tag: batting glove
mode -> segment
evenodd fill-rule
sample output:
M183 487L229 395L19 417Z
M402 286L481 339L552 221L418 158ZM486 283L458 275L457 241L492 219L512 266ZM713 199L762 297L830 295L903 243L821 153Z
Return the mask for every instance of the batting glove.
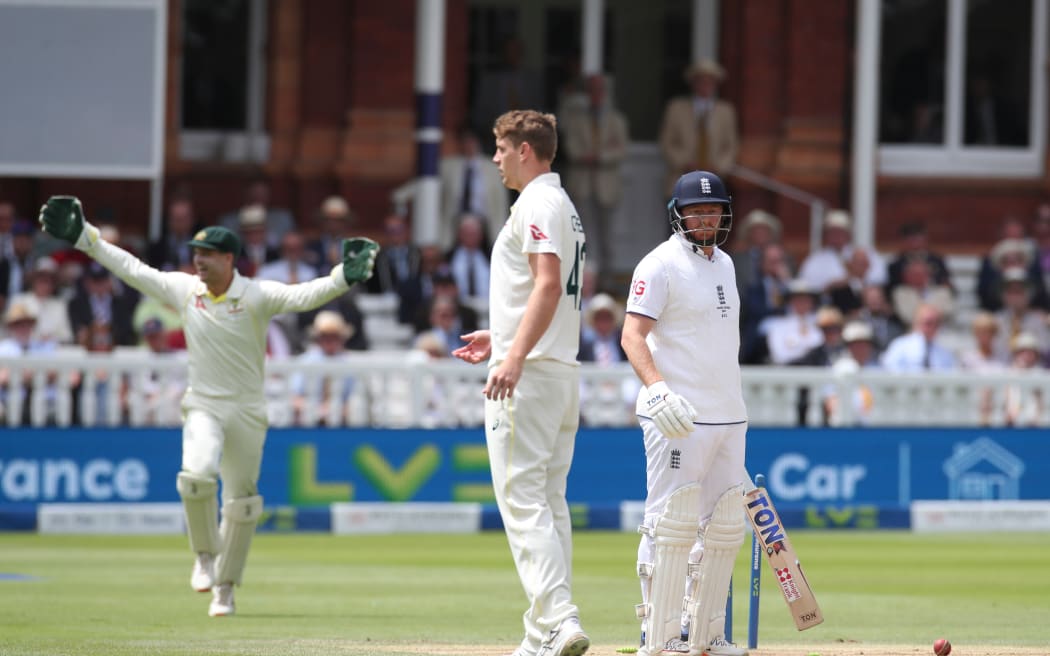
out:
M696 417L695 408L684 398L670 391L668 387L664 381L660 381L645 388L649 396L646 407L650 417L663 435L668 438L684 438L692 432L693 422Z
M377 254L379 250L379 244L373 240L363 237L356 237L342 240L342 251L343 255L342 270L344 278L350 286L368 280L372 275Z

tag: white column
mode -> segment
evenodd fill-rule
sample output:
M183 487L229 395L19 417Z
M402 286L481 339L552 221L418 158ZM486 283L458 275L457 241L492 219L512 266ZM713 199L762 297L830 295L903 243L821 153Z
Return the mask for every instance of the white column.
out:
M417 182L413 208L413 239L418 244L431 244L437 242L440 217L440 181L438 175L438 164L442 138L441 117L445 56L445 33L446 27L445 0L416 0L416 31L415 82L417 106Z
M719 30L719 0L693 0L692 25L692 51L692 62L705 58L718 62Z
M881 27L880 0L857 0L857 47L853 110L853 153L851 186L852 194L853 235L854 243L866 247L874 246L875 209L876 211L878 96L880 38Z
M581 74L585 76L604 72L603 52L604 48L603 38L604 34L605 0L583 0L583 8L581 24L582 31L581 38L582 47L581 66Z

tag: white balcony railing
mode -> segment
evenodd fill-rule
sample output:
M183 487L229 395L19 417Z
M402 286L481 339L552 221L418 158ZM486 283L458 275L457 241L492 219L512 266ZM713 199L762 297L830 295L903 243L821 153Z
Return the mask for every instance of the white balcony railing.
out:
M968 372L901 375L879 372L840 377L823 368L793 367L744 367L744 393L752 426L957 426L1050 425L1050 373L977 375ZM423 361L404 352L355 352L341 362L304 364L293 360L268 363L266 387L271 426L472 427L483 426L482 388L487 369L453 360ZM185 380L185 360L160 358L139 350L116 355L71 353L0 360L0 426L176 426L180 424L179 403ZM606 368L583 364L581 379L583 425L594 426L633 426L637 381L628 365ZM321 403L322 389L337 387L350 378L354 384L334 403ZM1010 422L1006 407L1020 406L1023 419Z

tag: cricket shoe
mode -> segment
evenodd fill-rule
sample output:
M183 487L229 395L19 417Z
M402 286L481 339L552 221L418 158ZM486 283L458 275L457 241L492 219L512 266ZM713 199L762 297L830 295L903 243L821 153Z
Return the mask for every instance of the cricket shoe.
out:
M234 615L235 611L233 584L228 582L214 586L212 590L213 594L213 598L209 607L209 616L214 617Z
M728 642L722 636L718 636L711 640L709 646L701 653L705 656L748 656L749 652L745 649L738 647L732 643ZM688 641L677 638L672 638L666 642L661 653L666 655L679 654L694 656L698 656L697 652L690 649Z
M199 552L195 561L191 577L191 587L198 592L207 592L211 590L214 585L214 564L215 558L213 554L205 552Z
M541 646L537 656L581 656L586 653L590 646L590 639L584 632L577 617L568 617L555 629L551 630Z
M748 656L748 650L725 640L724 636L719 635L712 639L703 653L708 656Z

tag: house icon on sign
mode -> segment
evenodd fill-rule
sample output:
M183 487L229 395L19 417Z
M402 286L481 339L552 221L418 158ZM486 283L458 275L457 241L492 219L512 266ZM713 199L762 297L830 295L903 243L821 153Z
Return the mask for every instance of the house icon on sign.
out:
M989 438L981 437L968 444L960 443L955 445L953 455L944 462L943 469L949 481L949 489L948 498L958 500L996 500L1019 499L1019 482L1025 468L1023 461Z

